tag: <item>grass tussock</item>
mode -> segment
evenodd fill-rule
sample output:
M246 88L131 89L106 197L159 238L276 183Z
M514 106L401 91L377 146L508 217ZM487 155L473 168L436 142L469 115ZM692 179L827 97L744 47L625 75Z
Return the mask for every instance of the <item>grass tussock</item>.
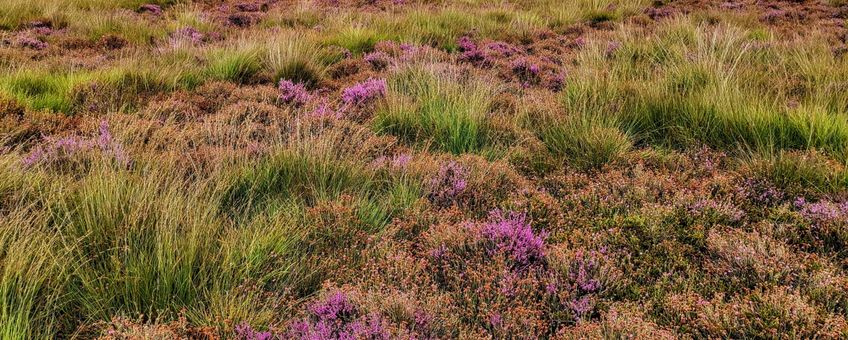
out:
M431 143L434 148L456 154L479 151L487 145L487 129L486 121L492 96L496 95L498 90L484 79L465 76L458 70L444 67L438 64L426 65L412 66L398 71L390 80L388 97L384 106L377 112L376 127L379 131L397 136L410 143Z

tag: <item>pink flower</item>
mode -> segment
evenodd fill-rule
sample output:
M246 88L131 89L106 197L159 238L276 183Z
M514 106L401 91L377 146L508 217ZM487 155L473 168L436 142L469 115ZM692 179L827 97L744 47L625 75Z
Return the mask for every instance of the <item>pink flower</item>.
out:
M354 85L343 90L342 97L343 102L349 105L362 106L386 95L387 83L385 79L377 79L369 78L368 80Z
M296 106L303 106L311 97L304 85L300 83L295 83L289 80L281 79L279 83L278 88L280 94L279 97L282 102Z

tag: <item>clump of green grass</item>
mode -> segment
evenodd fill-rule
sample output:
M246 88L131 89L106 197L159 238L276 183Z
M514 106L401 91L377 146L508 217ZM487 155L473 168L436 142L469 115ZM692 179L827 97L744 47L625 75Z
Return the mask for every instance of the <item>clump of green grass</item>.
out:
M350 136L344 136L338 131L328 130L322 135L306 131L295 132L292 140L258 164L249 166L235 177L221 203L221 210L227 212L246 212L271 209L272 211L290 199L300 199L302 203L309 205L321 199L332 199L346 192L359 192L370 187L373 176L363 162L361 152L338 144ZM362 132L356 136L363 137Z
M582 67L571 74L563 95L566 110L592 115L612 116L623 130L631 132L637 142L679 148L702 144L725 150L797 150L818 149L836 157L843 157L848 140L848 126L832 108L842 101L833 92L820 90L820 83L835 84L829 77L823 77L822 67L807 62L803 68L795 67L799 63L791 58L773 65L774 51L758 46L744 30L722 26L716 27L699 26L684 19L676 19L664 24L657 36L649 39L624 29L620 47L613 49L602 43L592 44L582 51L578 59ZM795 78L805 79L811 77L822 79L809 87L811 91L794 108L788 105L785 98L793 91L797 92L797 85L782 82ZM836 72L845 66L838 63L828 62Z
M308 34L291 32L276 35L265 44L265 54L263 62L265 68L273 80L286 79L314 86L323 80L326 76L328 65L336 60L341 56L330 53L319 44L316 39Z
M487 145L487 131L486 120L491 99L497 93L497 89L484 79L473 76L460 74L458 70L436 64L429 65L413 65L400 70L390 77L386 103L378 111L375 120L375 128L380 132L394 135L409 143L432 143L433 148L457 154L479 151Z
M61 308L65 282L67 277L65 267L58 259L66 256L58 246L58 236L37 227L47 222L42 214L36 214L19 211L12 215L0 217L0 271L0 337L11 339L49 338L54 336L60 327L56 315Z
M790 152L779 150L770 152L752 152L741 159L744 171L755 177L764 179L780 188L792 196L801 195L799 196L830 194L841 192L848 188L848 173L845 169L844 165L831 160L820 152L812 151L801 152L797 151Z
M79 85L88 82L92 77L87 73L56 73L28 70L19 70L0 77L0 91L4 92L6 96L13 98L27 107L34 110L49 110L57 112L70 112L73 108L74 101L73 94L73 89Z
M551 153L558 157L567 159L570 164L580 169L594 169L618 159L632 147L632 143L628 136L613 123L609 123L593 117L578 116L555 120L550 120L537 123L537 132L539 137Z
M251 46L241 46L237 47L221 48L212 50L207 54L208 62L206 72L210 78L217 80L225 80L240 83L244 83L248 82L259 73L262 68L259 50Z
M372 28L355 25L344 25L336 32L328 34L322 41L324 45L333 45L343 47L355 55L360 55L366 52L372 51L374 46L377 42L388 39L388 35Z

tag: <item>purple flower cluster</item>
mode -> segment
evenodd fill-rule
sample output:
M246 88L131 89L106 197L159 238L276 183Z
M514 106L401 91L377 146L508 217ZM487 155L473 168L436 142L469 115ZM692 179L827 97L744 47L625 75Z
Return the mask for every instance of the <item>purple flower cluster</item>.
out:
M106 121L102 121L99 128L99 135L94 139L85 139L78 136L72 136L63 138L55 139L49 137L45 138L47 145L38 147L22 160L22 164L26 169L41 164L49 165L63 162L71 159L76 155L80 153L94 150L98 150L113 159L119 164L123 166L128 166L130 162L129 158L124 151L123 145L114 139L110 131Z
M159 5L153 4L142 4L139 8L138 12L142 13L146 12L157 16L161 14L162 13L162 9Z
M540 72L539 66L531 62L525 57L519 57L512 61L511 66L512 71L516 74L522 76L537 76Z
M434 204L441 206L445 206L449 205L461 194L465 191L467 184L467 171L455 161L451 161L441 166L437 174L428 181L427 186L429 192L428 197Z
M744 181L736 190L740 195L758 204L770 206L780 203L785 199L784 193L774 186L766 181L755 179L751 179L749 178Z
M18 39L17 44L22 47L37 50L41 50L46 49L49 45L45 42L37 38L26 36L24 36Z
M594 293L601 289L601 282L595 278L600 266L597 252L588 252L578 251L573 262L571 264L569 272L569 279L581 293Z
M130 162L129 158L125 152L123 146L120 142L115 140L109 129L108 121L102 120L99 126L99 135L97 139L97 147L104 153L110 156L120 164L124 166L128 166Z
M254 330L248 323L243 323L235 327L235 331L236 339L243 340L269 340L275 337L270 331L263 332Z
M491 250L500 253L508 255L515 264L521 267L540 262L544 260L545 252L545 243L546 233L535 234L530 224L528 223L524 214L515 212L507 212L497 210L490 212L490 221L485 224L481 231L481 236L492 244Z
M381 51L377 51L365 55L364 60L371 65L371 67L377 70L382 70L389 66L391 62L391 57L386 53Z
M458 60L475 64L485 64L487 60L486 55L483 50L479 48L475 42L468 36L463 36L458 39L457 44L458 48L461 53Z
M621 49L622 45L620 42L616 41L609 41L607 45L605 52L605 56L609 58L610 57L614 56L617 51Z
M396 169L404 169L408 165L412 158L408 153L404 153L389 157L381 156L374 160L373 165L376 167L383 167L387 166Z
M261 6L259 4L255 3L240 3L235 6L237 10L244 12L258 12L261 10Z
M299 83L295 83L289 80L281 79L278 84L279 98L284 103L299 107L307 103L311 97L311 96L303 84Z
M777 9L771 9L766 12L766 13L762 15L762 20L769 23L774 23L780 19L786 16L787 12L785 10Z
M571 298L565 303L572 311L578 319L584 318L594 310L595 300L596 295L604 287L600 279L601 271L601 261L606 254L602 251L578 251L569 266L568 279L570 284Z
M186 27L179 29L172 33L170 42L172 46L179 46L182 42L187 41L192 44L196 45L202 43L206 38L205 34L192 27Z
M387 321L377 314L359 315L359 309L355 307L344 292L336 292L331 294L323 300L315 303L309 307L310 315L304 319L293 322L289 327L286 338L323 340L328 339L390 339L390 334L387 328Z
M311 111L307 115L311 117L322 119L341 119L343 116L343 112L333 109L325 100L319 104Z
M802 197L797 197L794 202L794 206L805 219L809 220L814 224L818 225L823 224L845 222L848 217L848 201L838 203L825 200L821 200L815 203L808 202Z
M386 95L387 87L387 83L385 79L376 79L370 78L367 80L356 84L343 90L342 96L342 100L345 104L359 106L367 104Z

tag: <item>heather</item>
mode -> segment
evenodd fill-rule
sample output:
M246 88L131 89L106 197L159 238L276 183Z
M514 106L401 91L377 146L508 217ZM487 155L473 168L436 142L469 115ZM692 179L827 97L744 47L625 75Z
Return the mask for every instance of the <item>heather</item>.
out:
M322 0L272 1L7 0L0 8L0 338L205 339L368 339L847 338L848 334L848 104L847 4L841 1L545 1Z

